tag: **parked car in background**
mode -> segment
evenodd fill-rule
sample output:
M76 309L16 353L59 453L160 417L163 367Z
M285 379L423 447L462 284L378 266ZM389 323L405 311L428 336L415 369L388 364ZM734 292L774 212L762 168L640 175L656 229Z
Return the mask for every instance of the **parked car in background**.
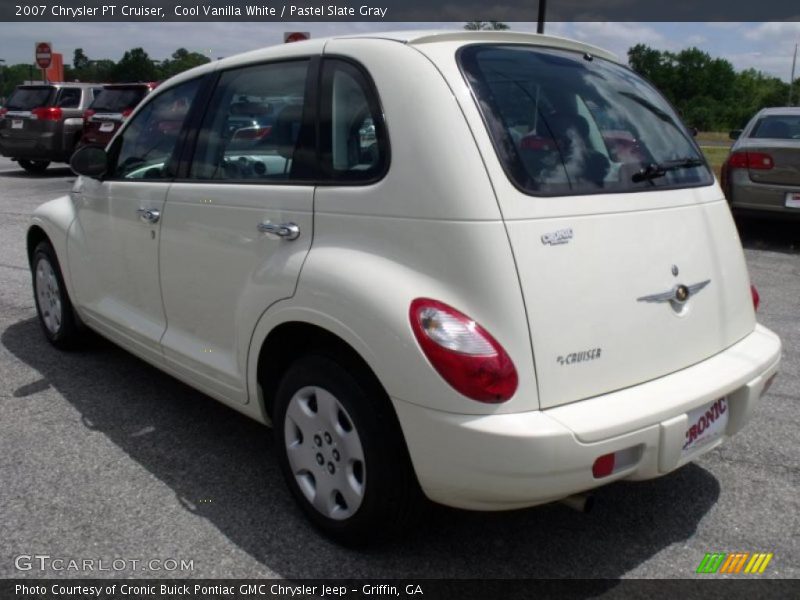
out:
M355 544L407 529L423 499L472 510L506 510L560 500L618 480L659 478L717 447L745 427L779 368L781 342L755 320L756 297L728 205L691 135L660 93L605 50L561 38L508 32L426 31L311 40L231 57L180 74L159 86L124 124L107 149L85 145L71 159L78 178L71 193L36 209L26 239L37 309L45 338L61 349L79 341L83 323L149 362L260 422L273 424L276 456L290 490L311 521L336 540ZM266 116L279 97L269 134L245 143L236 134L242 121Z
M136 107L158 84L157 82L143 83L108 84L104 86L83 115L83 133L79 144L97 144L105 146L111 139L124 121L133 111Z
M732 131L730 137L736 140L721 170L722 187L733 211L737 213L784 217L789 216L800 216L800 107L765 108L755 115L743 130Z
M11 95L4 109L0 110L0 154L18 162L21 167L32 173L43 173L51 162L68 162L81 137L83 128L83 113L101 89L100 84L74 83L48 83L18 86Z

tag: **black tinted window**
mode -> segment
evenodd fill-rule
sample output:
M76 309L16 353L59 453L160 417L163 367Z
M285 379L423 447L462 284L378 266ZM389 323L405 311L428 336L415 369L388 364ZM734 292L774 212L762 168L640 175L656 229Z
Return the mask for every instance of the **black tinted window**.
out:
M58 107L65 108L77 108L80 106L81 96L81 88L62 88L59 92L56 104Z
M674 111L652 87L630 70L605 60L567 51L527 46L491 46L468 46L459 53L460 64L480 107L499 157L512 181L526 193L540 195L599 193L709 184L713 179L695 145ZM656 163L666 168L658 176L643 178L638 174L648 166Z
M97 112L105 112L118 113L135 108L144 97L146 93L145 88L138 87L134 88L108 88L101 90L89 107Z
M54 88L48 87L19 87L13 92L8 100L7 105L8 110L30 110L35 108L48 106L54 95Z
M749 136L753 138L778 139L800 139L800 115L769 115L760 119Z

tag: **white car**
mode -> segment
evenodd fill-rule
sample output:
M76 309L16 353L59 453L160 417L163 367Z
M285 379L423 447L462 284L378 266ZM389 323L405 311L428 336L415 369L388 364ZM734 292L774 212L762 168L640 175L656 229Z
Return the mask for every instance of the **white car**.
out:
M728 205L696 144L668 103L647 83L602 49L554 37L503 32L425 32L315 39L231 57L184 73L161 85L139 106L107 148L85 147L71 161L80 176L70 194L37 208L27 237L37 307L46 337L60 348L78 342L84 324L159 368L258 421L275 426L276 454L292 492L313 523L342 543L364 542L403 529L425 500L481 511L518 508L569 498L613 481L658 478L716 447L744 427L779 367L780 339L755 321L755 298ZM246 145L234 143L229 122L242 101L274 117L270 130Z

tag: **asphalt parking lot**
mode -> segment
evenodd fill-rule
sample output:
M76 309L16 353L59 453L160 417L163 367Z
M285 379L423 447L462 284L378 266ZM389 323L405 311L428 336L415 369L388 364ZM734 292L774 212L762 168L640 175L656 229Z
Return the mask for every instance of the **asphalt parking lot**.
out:
M64 354L47 345L36 320L24 242L28 214L40 203L68 191L74 177L66 167L51 167L43 177L30 176L6 159L0 159L0 500L0 577L102 577L469 578L691 578L706 552L774 552L774 557L762 577L800 578L800 224L742 222L741 231L751 275L762 296L760 321L781 335L785 348L781 373L746 430L723 447L667 477L647 482L613 484L597 491L594 511L584 515L559 504L501 514L480 514L439 508L423 528L385 547L363 551L343 550L320 537L300 514L284 486L272 451L270 431L160 372L107 342L100 341L81 352ZM92 573L18 568L20 555L48 555L53 558L128 561L123 570ZM143 570L141 561L192 560L192 570Z

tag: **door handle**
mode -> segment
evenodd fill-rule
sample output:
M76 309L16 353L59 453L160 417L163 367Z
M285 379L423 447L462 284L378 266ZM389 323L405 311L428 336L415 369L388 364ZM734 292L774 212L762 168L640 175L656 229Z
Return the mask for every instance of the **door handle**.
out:
M257 227L260 232L272 235L289 240L294 240L298 238L300 234L300 229L298 225L292 222L280 224L277 224L267 221L259 223Z
M149 224L154 224L158 222L160 218L160 211L155 209L140 208L136 211L142 221Z

